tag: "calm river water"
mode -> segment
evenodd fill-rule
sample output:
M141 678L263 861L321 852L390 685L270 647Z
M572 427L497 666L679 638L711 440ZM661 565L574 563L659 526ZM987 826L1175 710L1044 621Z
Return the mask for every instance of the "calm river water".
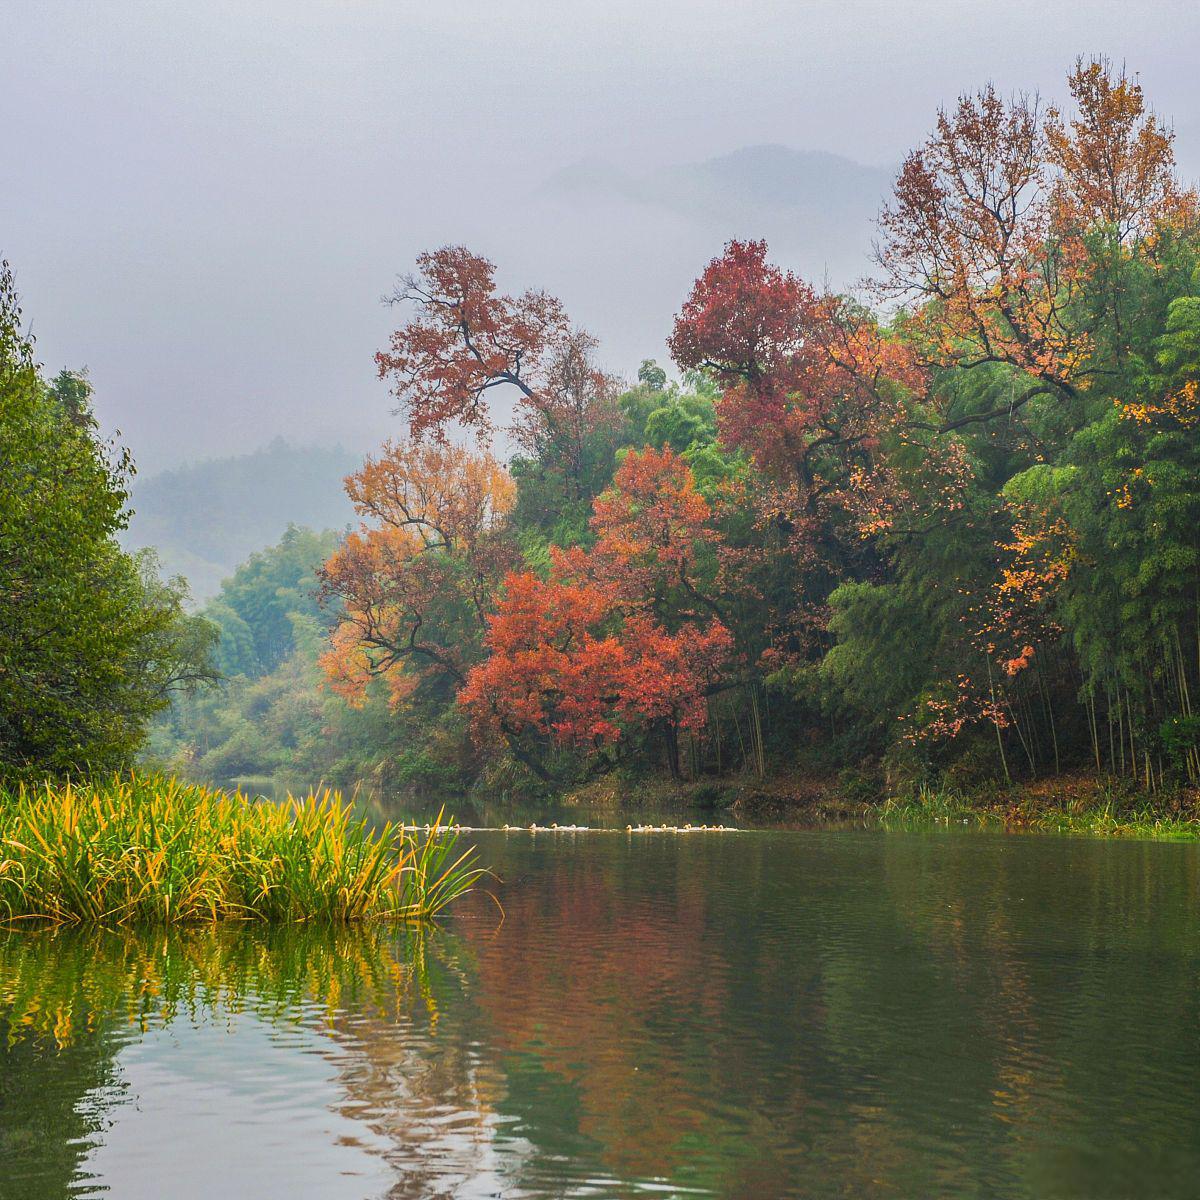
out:
M478 834L475 839L500 878L493 899L479 894L432 931L221 930L150 936L27 933L0 935L0 1197L27 1200L108 1195L116 1200L413 1197L1088 1197L1196 1197L1200 1192L1200 847L946 831L898 833L849 829L718 834Z

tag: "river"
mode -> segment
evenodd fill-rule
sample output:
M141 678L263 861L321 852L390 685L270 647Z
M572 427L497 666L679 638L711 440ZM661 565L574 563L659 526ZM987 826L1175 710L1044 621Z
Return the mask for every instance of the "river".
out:
M25 931L0 935L0 1197L39 1200L71 1195L142 1199L533 1197L1195 1197L1200 1189L1200 847L942 829L900 832L848 828L717 833L473 833L496 878L431 930L205 929L167 935Z

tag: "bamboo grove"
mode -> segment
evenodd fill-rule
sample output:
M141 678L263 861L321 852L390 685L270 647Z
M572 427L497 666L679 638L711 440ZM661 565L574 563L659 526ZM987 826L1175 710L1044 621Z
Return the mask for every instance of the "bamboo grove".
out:
M733 241L702 271L678 312L668 345L681 382L649 359L628 388L598 367L598 346L547 293L503 294L490 261L459 246L424 253L395 294L404 319L376 360L409 430L347 480L362 522L319 571L333 629L321 662L328 686L352 706L386 705L411 741L470 776L498 763L549 782L577 781L605 771L667 771L677 776L869 765L890 780L1025 779L1080 769L1129 777L1146 789L1200 781L1200 598L1200 204L1177 177L1171 129L1149 109L1138 83L1105 61L1078 61L1062 108L987 87L939 113L929 137L906 158L879 219L875 276L852 295L828 294L772 263L764 242ZM499 432L513 452L506 465L491 450Z

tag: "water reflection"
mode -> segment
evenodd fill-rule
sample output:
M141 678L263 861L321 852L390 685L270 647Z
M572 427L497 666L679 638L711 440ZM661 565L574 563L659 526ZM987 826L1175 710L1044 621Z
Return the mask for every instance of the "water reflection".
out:
M462 947L451 934L404 928L226 927L141 936L112 932L38 931L10 933L0 939L0 1020L8 1041L0 1066L4 1117L0 1156L21 1196L64 1195L62 1180L74 1178L74 1194L93 1195L107 1186L121 1196L160 1196L164 1170L176 1178L173 1196L301 1194L354 1197L384 1193L392 1180L384 1131L376 1132L361 1089L364 1064L385 1041L397 1075L411 1081L410 1094L391 1096L407 1112L420 1100L425 1072L419 1046L436 1032L440 1003L460 988Z
M1193 1196L1200 1173L1200 856L1194 847L971 835L817 831L728 837L481 835L481 856L497 868L504 921L489 898L478 895L441 929L210 929L155 937L24 932L0 937L0 1196L161 1195L163 1173L174 1171L171 1195L443 1197L674 1196Z

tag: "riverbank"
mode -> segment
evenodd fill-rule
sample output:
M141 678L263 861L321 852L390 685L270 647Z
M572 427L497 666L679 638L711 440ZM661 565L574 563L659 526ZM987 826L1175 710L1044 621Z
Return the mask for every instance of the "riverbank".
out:
M1193 789L1175 789L1149 794L1123 780L1090 776L1059 777L1014 785L994 792L965 793L954 790L923 789L911 796L886 800L879 810L881 820L971 820L1008 829L1093 836L1182 841L1200 841L1200 796Z
M1098 836L1200 841L1200 792L1185 788L1165 789L1151 795L1123 779L1076 773L1010 785L994 782L972 787L924 787L888 794L875 775L864 772L825 773L800 769L789 772L676 781L664 777L632 779L609 775L561 792L504 793L483 786L470 793L393 793L363 786L354 790L358 801L382 820L436 812L439 804L463 816L464 824L528 826L532 822L548 828L552 822L594 824L603 816L607 824L623 829L627 823L734 824L745 827L807 826L865 822L904 823L967 821L1006 829ZM286 795L285 783L271 778L238 781L253 795L276 798Z
M651 780L629 785L608 778L568 793L567 804L592 810L635 811L681 811L717 814L747 825L814 824L872 821L888 823L966 821L1009 829L1111 837L1131 837L1170 840L1200 840L1200 793L1192 789L1169 789L1151 795L1121 779L1078 774L1008 785L998 784L972 789L922 787L907 793L890 795L859 777L783 773L760 778L750 776L682 782Z

